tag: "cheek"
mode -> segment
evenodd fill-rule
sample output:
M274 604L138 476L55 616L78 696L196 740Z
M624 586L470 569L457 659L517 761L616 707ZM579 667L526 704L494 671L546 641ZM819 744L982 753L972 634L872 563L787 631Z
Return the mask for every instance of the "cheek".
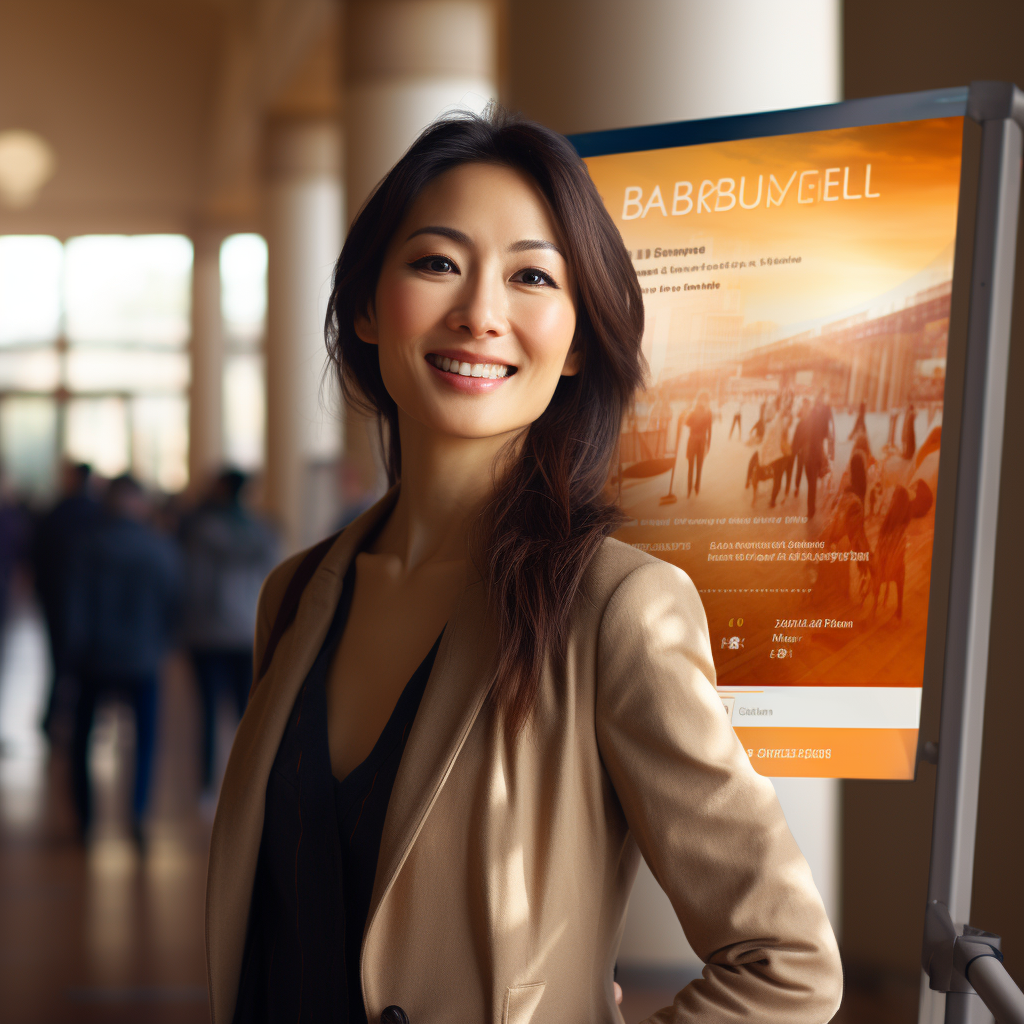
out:
M576 323L575 311L569 302L563 303L550 303L531 310L521 321L526 342L536 358L544 363L547 369L549 363L560 371L569 350L574 335Z
M376 305L380 327L380 344L389 348L401 348L417 339L436 320L435 299L430 288L418 287L419 282L382 276L377 289Z

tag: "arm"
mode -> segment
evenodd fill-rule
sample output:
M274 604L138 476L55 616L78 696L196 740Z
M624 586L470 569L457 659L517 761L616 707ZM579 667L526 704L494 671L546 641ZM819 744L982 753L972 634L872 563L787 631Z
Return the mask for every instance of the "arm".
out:
M707 965L701 978L679 992L672 1005L649 1017L649 1024L714 1024L755 1020L763 1024L824 1024L837 1011L841 992L841 971L835 940L805 861L790 834L770 782L755 773L727 721L713 684L715 676L705 616L695 587L681 571L665 563L649 563L633 571L617 589L605 611L599 637L596 728L602 756L636 842L674 908L692 947Z

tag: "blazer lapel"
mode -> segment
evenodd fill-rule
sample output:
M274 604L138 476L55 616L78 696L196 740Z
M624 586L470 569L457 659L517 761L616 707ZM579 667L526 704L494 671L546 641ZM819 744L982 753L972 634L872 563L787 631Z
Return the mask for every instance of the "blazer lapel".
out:
M214 1015L218 1023L231 1017L242 961L244 938L262 833L267 780L297 694L322 645L334 613L347 567L366 535L392 508L398 492L396 487L343 531L305 587L294 621L282 637L267 672L253 694L237 732L226 769L211 842L207 920L207 942Z
M256 688L246 715L240 726L232 752L232 760L240 759L249 773L254 766L253 756L266 763L267 775L298 691L322 646L339 598L344 576L355 553L368 533L391 509L397 496L395 488L346 528L328 552L305 588L292 624L283 635L264 678ZM248 792L253 791L251 774L239 780Z
M387 811L364 941L365 951L378 912L444 784L486 699L496 651L495 633L488 610L484 585L478 578L465 589L448 624L401 761Z

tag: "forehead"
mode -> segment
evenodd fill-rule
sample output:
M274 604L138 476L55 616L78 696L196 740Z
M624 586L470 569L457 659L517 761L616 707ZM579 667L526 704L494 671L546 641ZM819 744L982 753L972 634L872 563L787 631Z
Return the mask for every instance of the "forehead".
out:
M467 163L451 168L430 182L413 201L397 233L396 242L404 241L410 232L427 225L445 226L462 230L476 241L492 235L512 242L524 238L539 238L559 243L559 233L546 199L533 179L518 169L499 164Z

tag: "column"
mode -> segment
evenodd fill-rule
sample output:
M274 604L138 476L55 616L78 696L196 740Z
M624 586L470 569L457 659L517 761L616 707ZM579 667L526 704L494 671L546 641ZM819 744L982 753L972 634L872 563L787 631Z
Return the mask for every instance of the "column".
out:
M324 487L340 448L339 410L333 376L324 373L326 362L323 326L333 267L342 246L343 211L340 132L335 120L324 118L284 118L271 122L268 133L267 236L268 244L268 299L266 352L267 418L266 501L268 510L281 527L286 551L293 551L329 533L338 512L330 487Z
M569 133L678 120L713 117L833 102L841 99L841 3L837 0L777 0L769 5L740 0L648 0L627 5L617 0L519 0L508 7L509 65L509 105L561 132Z
M839 0L783 0L761 5L744 0L651 0L627 5L618 0L520 0L508 6L509 86L506 104L565 133L752 112L833 102L841 98L841 5ZM791 828L809 862L835 927L839 925L839 784L832 780L773 779ZM635 888L620 954L620 965L664 972L666 984L698 971L701 965L684 940L670 904L643 864Z
M480 112L495 95L496 35L494 4L488 0L348 0L344 33L346 88L346 189L350 216L354 217L367 196L427 124L446 111L468 108Z
M191 376L189 399L189 488L194 493L201 493L220 466L223 458L222 410L223 338L221 315L219 253L222 236L219 232L200 230L193 237L194 252L193 261L190 360Z
M344 33L346 163L344 168L349 217L354 217L369 194L427 125L443 113L466 108L480 113L496 94L496 7L491 0L348 0ZM384 475L375 440L375 426L351 409L346 415L345 467L354 488L369 492L381 490Z

